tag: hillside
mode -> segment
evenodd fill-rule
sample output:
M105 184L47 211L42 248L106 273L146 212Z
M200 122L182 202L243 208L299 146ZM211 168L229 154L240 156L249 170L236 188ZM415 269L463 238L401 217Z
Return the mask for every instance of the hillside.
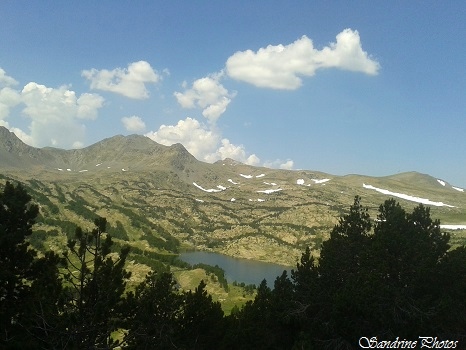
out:
M441 220L442 224L466 225L466 193L461 189L428 175L413 172L378 178L358 175L336 176L316 171L304 170L292 171L253 167L228 159L212 164L200 162L190 155L182 145L162 146L143 136L116 136L79 150L63 150L51 148L38 149L26 145L4 128L0 127L0 183L11 180L24 182L33 197L40 205L41 216L37 228L36 243L58 249L73 232L75 225L90 227L94 215L105 216L112 227L111 232L119 244L130 242L135 262L146 263L151 256L169 265L179 249L198 249L218 252L233 256L278 263L293 266L307 245L317 255L322 241L327 239L331 229L353 201L355 195L361 196L363 205L368 206L373 214L385 199L395 197L408 211L421 202L431 207L432 216ZM463 241L463 231L452 232L452 242L458 244Z

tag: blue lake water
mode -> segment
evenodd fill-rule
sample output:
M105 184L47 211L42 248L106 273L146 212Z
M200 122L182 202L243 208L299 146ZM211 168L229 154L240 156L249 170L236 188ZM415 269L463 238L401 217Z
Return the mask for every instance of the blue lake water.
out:
M180 260L184 261L192 265L202 263L213 266L217 265L225 271L225 277L229 283L236 281L242 283L259 285L264 278L267 280L267 285L272 288L276 277L281 275L286 269L289 277L292 267L281 265L232 257L221 254L209 252L194 251L180 254Z

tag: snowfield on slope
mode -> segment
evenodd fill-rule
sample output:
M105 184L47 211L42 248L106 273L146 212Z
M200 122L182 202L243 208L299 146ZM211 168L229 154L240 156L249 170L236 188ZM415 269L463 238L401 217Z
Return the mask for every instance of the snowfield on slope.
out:
M220 192L227 189L226 188L226 187L219 185L216 187L219 189L206 189L194 182L193 181L193 185L199 189L205 192L212 193Z
M362 184L364 188L374 190L381 193L410 201L411 201L428 205L439 206L444 206L453 208L456 206L449 205L442 202L438 202L432 201L431 200L419 197L412 196L400 193L392 192L388 190L378 188L371 185Z

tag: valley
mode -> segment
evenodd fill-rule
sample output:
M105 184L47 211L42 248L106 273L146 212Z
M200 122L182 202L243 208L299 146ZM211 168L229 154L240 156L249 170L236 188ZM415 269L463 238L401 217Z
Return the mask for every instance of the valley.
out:
M380 203L393 196L407 211L422 203L430 208L432 217L440 219L442 224L463 227L466 223L466 194L462 189L430 176L414 172L376 178L358 175L336 176L316 171L302 170L280 170L249 166L229 159L210 164L197 161L180 145L162 146L143 136L116 136L80 150L36 149L24 144L12 134L3 130L0 145L0 185L9 180L22 182L40 207L40 215L31 241L38 250L51 249L59 252L78 226L89 229L95 216L105 217L109 224L108 230L118 247L129 244L131 248L130 259L134 279L141 280L149 268L166 269L182 266L177 257L180 252L195 250L220 253L229 256L273 263L294 267L305 248L309 246L313 255L318 256L321 243L328 238L331 230L352 203L355 195L360 196L374 219ZM455 246L462 244L466 241L465 231L448 228Z

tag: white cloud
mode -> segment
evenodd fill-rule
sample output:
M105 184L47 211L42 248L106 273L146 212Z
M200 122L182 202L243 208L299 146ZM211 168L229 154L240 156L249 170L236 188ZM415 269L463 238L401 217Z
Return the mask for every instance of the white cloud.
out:
M250 165L259 165L260 159L254 154L248 156L245 149L243 145L235 145L231 143L228 139L225 138L221 140L221 146L214 152L209 155L205 160L212 162L226 158L230 158L244 163Z
M276 159L276 160L264 162L263 166L270 168L277 168L282 169L289 170L293 169L294 165L294 161L290 159L284 161L280 159Z
M182 87L186 89L183 93L179 92L175 92L174 95L180 105L184 108L195 108L197 107L203 109L202 115L212 123L215 123L220 116L224 113L231 100L236 94L235 92L231 93L219 82L224 73L221 73L198 79L194 81L191 88L187 89L187 83L183 82Z
M97 119L98 109L102 107L104 102L104 98L99 95L86 93L82 93L76 102L78 107L76 117L82 119L93 119L91 120Z
M21 101L21 97L19 92L18 91L8 87L4 87L6 88L0 89L0 120L4 119L9 116L10 109L14 107L20 103Z
M77 97L75 92L70 90L65 86L57 88L50 88L30 81L22 90L20 94L21 103L25 105L23 112L31 121L29 127L30 135L16 128L10 127L13 132L15 128L19 137L28 144L35 146L52 146L68 148L77 145L82 145L82 141L84 137L85 126L80 123L79 119L96 119L98 109L102 107L104 99L100 96L95 94L83 94Z
M176 143L180 143L193 155L198 159L202 160L215 149L220 139L219 133L215 130L210 129L195 119L189 117L184 120L180 120L176 125L161 125L158 131L146 133L146 136L159 143L168 146Z
M293 169L294 164L293 160L287 160L287 161L281 164L280 164L279 168L282 169L289 170Z
M132 99L144 99L149 97L149 93L146 87L146 83L156 83L161 80L161 76L152 68L148 62L144 61L129 63L128 68L117 68L110 71L105 69L101 70L92 69L82 71L82 76L91 81L90 89L97 89L117 93Z
M316 69L329 68L335 68L365 73L371 75L377 74L380 67L379 63L371 58L362 48L359 33L350 29L345 29L336 36L336 43L332 43L321 50L314 49L312 40L305 36L288 45L270 45L265 48L261 48L256 52L249 50L236 52L226 61L226 72L231 78L249 83L258 87L293 90L299 88L302 84L301 76L314 76Z
M15 79L5 74L7 73L1 68L0 69L0 86L7 86L5 87L17 85L18 83Z
M252 165L258 165L260 161L256 154L248 155L243 145L237 146L231 143L228 139L222 138L219 130L213 125L205 125L194 119L189 117L184 120L180 120L176 125L172 126L162 125L157 131L147 133L146 136L159 143L167 146L179 143L183 144L186 149L199 160L210 162L214 162L226 158L231 158L244 163Z
M123 117L121 120L126 130L133 132L136 132L144 130L146 126L144 122L140 117L136 116L132 116L130 117Z

